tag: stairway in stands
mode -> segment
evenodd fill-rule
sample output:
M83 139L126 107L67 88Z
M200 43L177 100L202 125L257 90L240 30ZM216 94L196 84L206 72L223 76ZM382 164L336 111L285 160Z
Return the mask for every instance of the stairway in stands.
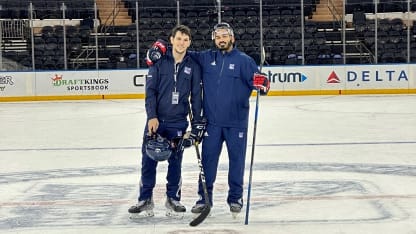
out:
M101 20L101 24L114 26L124 26L129 25L133 22L131 18L128 14L128 10L125 6L123 1L121 0L98 0L96 1L99 14L99 16Z
M316 6L316 11L314 12L311 20L314 21L330 21L334 20L334 15L342 15L343 11L343 0L321 0ZM334 9L331 12L330 8Z

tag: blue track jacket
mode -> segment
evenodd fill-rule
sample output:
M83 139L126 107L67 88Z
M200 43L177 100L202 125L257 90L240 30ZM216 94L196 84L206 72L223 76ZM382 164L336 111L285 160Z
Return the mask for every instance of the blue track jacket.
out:
M177 68L176 83L175 80L175 71L176 69L172 55L172 48L169 48L166 55L161 58L155 65L149 68L149 72L146 81L146 93L145 104L148 119L157 118L161 122L178 122L185 121L189 112L189 96L192 106L193 120L197 121L201 119L202 111L201 70L199 65L187 54ZM172 104L172 96L175 91L176 86L176 92L179 92L179 100L178 104Z
M224 54L218 50L210 50L199 52L190 52L192 58L196 59L202 67L203 73L204 92L207 97L203 99L204 103L204 113L209 123L221 127L228 127L247 128L249 115L249 98L253 89L253 74L259 71L258 67L253 59L235 47L232 51Z

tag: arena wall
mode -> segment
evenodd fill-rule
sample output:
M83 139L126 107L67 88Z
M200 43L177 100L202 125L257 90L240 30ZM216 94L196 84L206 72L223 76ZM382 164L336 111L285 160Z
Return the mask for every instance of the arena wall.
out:
M305 66L263 66L263 71L269 78L271 85L269 95L273 96L290 95L337 95L360 94L416 94L416 83L415 79L416 69L415 64L392 64L390 65L359 65ZM0 72L0 101L29 101L52 100L75 100L98 99L137 99L144 98L145 92L145 80L148 69L135 69L133 70L117 70L53 71L19 72Z

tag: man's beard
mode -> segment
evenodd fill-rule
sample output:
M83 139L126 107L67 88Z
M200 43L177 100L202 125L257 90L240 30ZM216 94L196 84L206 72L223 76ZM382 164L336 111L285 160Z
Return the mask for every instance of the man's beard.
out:
M225 43L225 45L223 44L217 45L217 48L221 50L222 51L228 51L232 46L233 45L231 41L227 42L229 43Z

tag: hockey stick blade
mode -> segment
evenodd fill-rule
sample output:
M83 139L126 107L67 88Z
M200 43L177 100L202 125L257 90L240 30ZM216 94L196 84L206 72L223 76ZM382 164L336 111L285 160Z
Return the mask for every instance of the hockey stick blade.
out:
M209 214L211 209L209 205L205 205L202 211L199 216L198 216L194 219L191 221L189 225L192 226L196 226L203 222L207 217Z

